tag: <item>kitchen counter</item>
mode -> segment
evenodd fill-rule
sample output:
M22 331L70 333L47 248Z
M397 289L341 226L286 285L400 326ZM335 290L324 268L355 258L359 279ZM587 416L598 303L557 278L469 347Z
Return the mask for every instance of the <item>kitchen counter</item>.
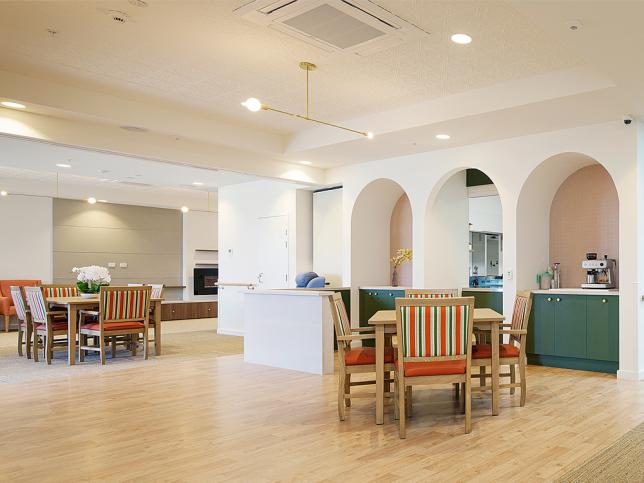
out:
M396 286L397 287L391 286L362 286L358 288L361 290L398 290L403 291L408 288L412 288L410 287Z
M561 289L537 290L532 290L532 293L537 294L553 294L586 295L599 295L603 296L612 295L619 295L619 289L597 289L575 288L559 288Z
M498 292L502 293L504 288L500 287L470 287L468 288L464 288L463 287L462 292Z

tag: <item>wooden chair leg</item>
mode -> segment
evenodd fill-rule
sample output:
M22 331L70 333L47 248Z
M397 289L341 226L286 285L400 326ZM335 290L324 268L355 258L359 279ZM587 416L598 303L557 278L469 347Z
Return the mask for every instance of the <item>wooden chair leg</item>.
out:
M526 364L523 360L519 365L519 372L521 388L520 405L522 407L525 405L526 399L527 382L526 381Z
M113 336L111 338L111 357L113 360L116 356L116 338L117 337Z
M145 330L143 336L143 340L144 360L147 360L149 356L149 335L148 330Z
M462 396L461 405L461 410L464 415L466 411L466 403L465 405L466 394L465 383L460 383L461 391L463 398Z
M32 333L31 324L27 323L25 341L27 358L30 359L32 358L32 353L31 349L32 345Z
M345 384L346 374L341 366L339 374L338 389L338 414L340 421L345 421L345 397L344 399L345 391Z
M458 400L459 398L459 383L454 383L453 386L454 394L454 398Z
M406 405L407 403L406 409L407 417L411 418L412 416L412 386L407 386L406 391Z
M486 366L480 366L480 386L486 386L487 384L487 370Z
M4 331L7 332L9 331L10 317L9 315L4 315Z
M471 398L471 379L468 372L468 377L466 378L464 395L465 403L465 433L468 434L471 432Z
M52 351L51 347L52 343L53 335L51 336L48 334L46 337L45 352L46 350L46 361L49 366L51 363L52 355Z
M99 350L101 362L101 366L106 364L106 344L105 337L100 336L102 337L99 337Z
M136 356L138 347L138 334L135 334L131 335L131 347L132 355L135 356Z
M24 332L21 327L19 327L18 338L18 354L21 358L23 356L23 352L22 348L23 342L23 334Z
M394 371L394 420L400 419L399 418L399 409L398 407L399 389L398 375L397 371Z
M406 400L405 402L406 389L399 384L404 381L399 381L398 397L399 423L399 435L400 439L406 439Z
M515 365L511 363L510 368L510 380L511 384L515 383L516 379ZM512 387L510 389L510 394L513 395L515 394L515 389L516 388Z
M37 333L38 332L34 330L32 331L33 337L33 350L34 362L39 362L39 338Z
M350 383L351 381L351 375L350 373L345 375L344 390L345 394L350 395L351 391ZM351 405L351 399L346 397L345 402L346 407L350 407Z
M154 332L155 357L161 355L161 325L159 321L155 321Z
M87 335L85 334L80 334L79 337L79 360L80 362L84 362L85 352L86 351L82 348L87 345Z

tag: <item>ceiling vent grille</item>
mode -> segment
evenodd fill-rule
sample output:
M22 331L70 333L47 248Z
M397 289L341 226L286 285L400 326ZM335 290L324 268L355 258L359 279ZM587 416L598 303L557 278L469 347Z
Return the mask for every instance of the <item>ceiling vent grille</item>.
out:
M368 55L398 45L412 38L427 36L427 32L367 0L255 0L235 10L236 14L245 19L269 28L277 30L316 46L327 52L341 52L362 55Z

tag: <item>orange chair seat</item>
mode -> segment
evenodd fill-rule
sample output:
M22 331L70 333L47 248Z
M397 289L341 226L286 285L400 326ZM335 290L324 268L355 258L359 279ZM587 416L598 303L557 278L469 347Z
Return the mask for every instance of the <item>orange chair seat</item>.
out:
M490 359L492 356L491 344L479 344L474 346L472 357L474 359ZM499 357L504 358L519 357L521 351L517 347L512 344L500 344L499 351Z
M52 328L52 331L58 331L67 330L68 325L66 321L62 322L54 322L51 324ZM44 324L40 324L36 325L36 330L40 330L45 331L46 329L46 325Z
M7 315L13 316L17 315L16 308L14 305L11 305L9 308L9 313Z
M347 366L376 364L376 353L374 347L357 347L345 352L345 363ZM394 349L391 347L385 347L385 363L392 363L394 359Z
M113 330L136 329L143 329L145 324L141 322L131 321L125 321L123 322L110 322L104 324L104 331L107 332ZM92 323L90 324L85 324L80 328L87 330L100 331L100 323Z
M429 362L405 362L404 365L405 377L434 376L442 375L465 374L466 372L466 359L461 360L453 360Z

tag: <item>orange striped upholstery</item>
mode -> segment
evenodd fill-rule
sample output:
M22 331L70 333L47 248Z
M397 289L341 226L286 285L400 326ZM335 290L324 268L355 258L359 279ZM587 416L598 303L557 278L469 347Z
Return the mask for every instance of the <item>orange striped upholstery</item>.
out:
M58 297L74 297L79 296L79 292L77 286L43 286L43 289L45 298Z
M430 357L464 355L467 353L467 345L469 306L464 305L446 306L401 306L402 340L403 357Z
M24 299L19 286L11 286L10 288L11 294L16 311L16 315L20 321L26 321L26 309Z
M132 287L113 290L101 290L100 303L101 317L104 322L116 321L139 320L144 319L146 315L146 311L149 307L149 291L143 288Z
M446 298L453 297L455 296L451 293L443 292L439 293L438 292L434 293L413 293L409 294L407 298L417 299L430 298Z
M48 320L47 313L47 308L41 287L24 287L25 293L31 314L32 322L37 323L46 324Z

